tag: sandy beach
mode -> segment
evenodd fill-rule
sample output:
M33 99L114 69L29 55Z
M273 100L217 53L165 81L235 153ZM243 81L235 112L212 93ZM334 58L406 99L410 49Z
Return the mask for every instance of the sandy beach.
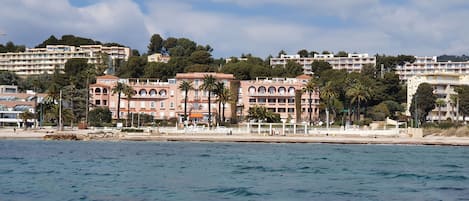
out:
M469 146L469 137L454 137L428 136L420 138L414 138L402 135L398 137L380 136L337 135L304 135L272 136L268 136L252 134L238 134L234 135L193 133L189 134L178 134L164 133L162 134L148 133L97 132L92 130L71 130L58 132L52 129L28 130L18 129L14 130L10 128L2 128L0 131L0 139L29 140L43 140L45 135L77 135L82 140L94 140L125 141L180 141L203 142L241 142L264 143L322 143L345 144L387 144L420 145L440 145L463 146Z

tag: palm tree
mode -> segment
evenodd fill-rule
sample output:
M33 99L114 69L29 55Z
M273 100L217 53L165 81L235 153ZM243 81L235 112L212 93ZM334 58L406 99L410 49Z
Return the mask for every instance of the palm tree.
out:
M121 93L123 93L125 88L126 84L119 82L117 82L117 85L112 88L112 93L113 95L117 93L118 94L117 111L117 119L119 122L120 118L120 105L121 97Z
M214 91L215 87L216 80L214 76L206 74L205 76L204 74L203 84L198 88L201 90L207 91L208 93L208 124L209 130L211 127L211 93Z
M309 111L308 109L309 117L309 124L311 127L312 119L312 95L317 89L317 84L316 82L312 77L306 84L302 90L303 93L307 92L309 95L309 100L308 98L309 106Z
M179 86L179 90L180 88L183 92L184 90L184 115L183 122L187 121L187 103L188 93L189 91L194 89L192 83L192 82L184 80L183 80Z
M450 101L452 109L452 121L454 122L455 119L459 119L459 115L458 114L456 118L455 116L456 115L455 113L455 107L458 107L459 105L458 94L451 94L450 97Z
M357 111L356 116L357 114L357 120L359 120L360 110L360 106L361 102L365 102L366 101L371 97L371 93L369 88L358 82L359 83L356 83L346 91L346 97L347 95L350 99L351 97L351 102L352 104L355 103L357 104Z
M331 81L327 81L324 86L321 87L320 92L321 90L320 97L320 98L324 100L326 104L326 110L329 111L329 109L334 109L332 108L333 104L332 105L333 101L338 95Z
M220 124L221 120L221 104L220 95L223 91L225 88L224 83L222 82L216 82L215 85L214 94L219 98L217 99L218 105L218 110L217 119L217 123Z
M227 88L223 88L222 92L219 95L219 102L223 103L222 104L222 122L225 122L225 104L228 102L232 101L232 95L231 90L230 90Z
M437 99L436 102L435 102L438 108L438 122L440 125L441 121L441 108L444 104L445 106L446 101L443 99Z
M132 86L126 85L125 84L123 92L127 99L127 111L128 109L127 114L126 123L127 127L129 122L128 120L130 116L130 103L131 99L136 93Z
M36 117L35 116L32 112L28 111L24 111L23 113L20 113L20 118L21 118L23 122L24 130L28 129L27 128L27 121L28 119L32 119Z

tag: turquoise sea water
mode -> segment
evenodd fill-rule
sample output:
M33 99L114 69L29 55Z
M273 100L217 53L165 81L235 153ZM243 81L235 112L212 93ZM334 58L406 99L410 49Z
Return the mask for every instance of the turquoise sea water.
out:
M388 145L341 145L319 144L273 144L239 143L186 143L164 142L82 142L60 141L25 141L3 140L0 144L0 200L45 200L49 201L76 200L245 200L419 200L469 200L469 147L416 146Z

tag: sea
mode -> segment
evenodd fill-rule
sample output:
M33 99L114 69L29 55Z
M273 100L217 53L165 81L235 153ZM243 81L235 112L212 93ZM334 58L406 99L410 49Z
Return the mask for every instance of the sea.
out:
M387 145L288 144L276 143L213 143L191 142L121 142L77 141L5 140L0 140L0 201L54 201L81 200L106 201L201 200L267 200L271 201L310 200L469 200L469 147L440 146Z

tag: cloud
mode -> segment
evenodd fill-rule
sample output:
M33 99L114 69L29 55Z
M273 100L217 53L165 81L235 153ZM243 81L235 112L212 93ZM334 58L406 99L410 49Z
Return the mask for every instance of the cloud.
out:
M0 8L0 32L6 32L8 36L0 36L0 42L11 40L17 43L33 46L41 42L50 35L74 34L106 42L118 42L145 52L151 34L159 33L165 37L187 37L203 45L208 44L215 48L214 56L219 57L237 56L243 53L251 53L263 57L274 54L283 49L290 53L296 53L298 49L340 51L397 54L401 53L418 55L467 54L469 48L467 36L469 28L464 25L469 16L469 2L464 0L450 0L446 1L432 0L391 1L385 0L332 0L328 1L318 0L214 0L201 2L196 0L167 1L161 0L153 1L145 0L136 2L129 0L101 0L76 7L65 0L40 1L36 0L5 0Z

